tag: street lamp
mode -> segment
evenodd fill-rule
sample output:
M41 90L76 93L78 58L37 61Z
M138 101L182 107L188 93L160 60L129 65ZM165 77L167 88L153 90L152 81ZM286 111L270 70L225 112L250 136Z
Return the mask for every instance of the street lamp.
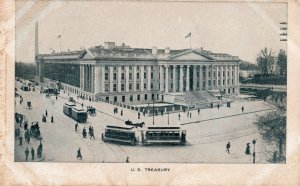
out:
M255 156L256 156L255 152L255 148L256 140L254 138L252 142L254 146L253 155L253 162L255 165Z

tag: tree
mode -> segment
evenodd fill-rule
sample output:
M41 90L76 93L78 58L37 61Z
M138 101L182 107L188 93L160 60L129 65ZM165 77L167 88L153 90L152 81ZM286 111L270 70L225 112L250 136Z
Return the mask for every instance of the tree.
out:
M287 73L287 56L285 50L283 50L281 49L278 54L277 67L278 65L279 69L280 75L286 75Z
M265 48L261 50L256 60L258 66L261 71L262 75L264 76L268 75L273 74L273 72L275 61L275 57L274 53L270 48L270 50L267 48Z
M286 113L285 109L282 109L278 108L277 110L273 111L270 112L265 115L258 117L258 119L255 123L257 126L260 134L265 142L272 145L274 144L277 146L279 153L279 158L278 156L279 161L283 161L285 160L285 156L286 138Z

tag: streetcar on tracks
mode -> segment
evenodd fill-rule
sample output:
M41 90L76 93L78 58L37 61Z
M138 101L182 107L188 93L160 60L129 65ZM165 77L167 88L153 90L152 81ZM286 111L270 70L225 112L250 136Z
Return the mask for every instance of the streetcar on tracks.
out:
M72 103L65 103L63 106L63 110L64 114L72 118L78 122L81 123L85 123L87 119L87 113L84 109L80 108L76 108L76 104Z
M170 144L177 145L184 145L186 142L186 130L182 129L178 126L162 126L160 127L148 127L147 129L143 130L141 130L141 141L143 145L172 145Z
M130 127L126 126L123 127L111 125L107 125L105 129L104 133L102 133L102 140L105 142L112 142L124 144L136 145L137 143L136 132L133 126Z

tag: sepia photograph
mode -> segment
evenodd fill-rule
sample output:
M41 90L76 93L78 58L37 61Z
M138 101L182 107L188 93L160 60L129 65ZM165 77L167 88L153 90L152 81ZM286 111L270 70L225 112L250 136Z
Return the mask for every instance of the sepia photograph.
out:
M204 2L182 1L45 1L15 0L15 62L14 103L14 141L14 162L83 163L170 163L203 164L286 164L287 114L287 81L288 3L270 2ZM169 171L162 166L159 171Z

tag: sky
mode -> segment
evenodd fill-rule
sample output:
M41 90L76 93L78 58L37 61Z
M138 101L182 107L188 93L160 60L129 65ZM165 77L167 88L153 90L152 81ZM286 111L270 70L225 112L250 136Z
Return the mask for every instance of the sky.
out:
M39 27L39 53L49 53L53 50L60 51L60 40L56 37L61 34L61 51L78 50L82 47L87 48L98 45L102 45L106 41L114 41L118 45L124 43L136 48L150 48L154 46L161 48L181 49L190 47L190 40L184 37L191 31L192 48L201 48L218 53L227 53L238 57L242 60L254 63L259 51L265 47L271 48L276 53L281 49L286 49L286 42L280 41L280 22L287 22L287 3L262 3L240 2L188 2L134 1L61 1L38 1L16 0L16 61L34 62L34 25L37 20Z

